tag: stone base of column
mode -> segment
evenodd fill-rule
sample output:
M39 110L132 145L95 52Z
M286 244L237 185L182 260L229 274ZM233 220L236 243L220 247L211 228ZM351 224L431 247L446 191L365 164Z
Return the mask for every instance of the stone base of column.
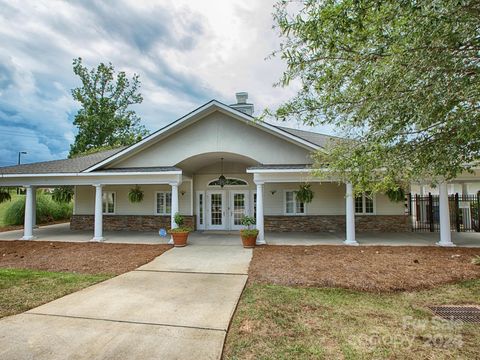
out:
M342 242L344 243L343 244L351 246L357 246L360 244L355 240L346 240Z
M105 237L94 237L89 241L92 242L101 242L105 241Z
M436 243L437 246L446 247L456 247L456 245L452 242L442 242L440 241Z
M32 235L33 236L24 236L18 240L32 240L36 239L36 237Z

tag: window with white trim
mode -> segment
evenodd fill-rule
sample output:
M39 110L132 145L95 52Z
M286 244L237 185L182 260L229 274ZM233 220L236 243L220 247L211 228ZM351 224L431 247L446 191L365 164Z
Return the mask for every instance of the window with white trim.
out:
M364 194L355 197L355 213L358 214L374 214L375 210L374 197L368 194Z
M116 198L116 193L113 191L103 191L102 196L102 210L103 214L114 214L115 212Z
M171 196L171 192L156 192L156 203L155 210L157 215L170 215L171 213L171 202L172 198Z
M305 214L305 205L304 203L297 200L296 195L296 191L285 191L285 204L284 211L285 209L285 214L292 215L298 215Z

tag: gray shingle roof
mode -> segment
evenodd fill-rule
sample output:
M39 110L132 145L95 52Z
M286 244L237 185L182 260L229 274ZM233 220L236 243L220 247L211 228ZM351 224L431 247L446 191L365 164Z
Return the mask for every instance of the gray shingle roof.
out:
M323 134L309 131L295 129L274 125L278 128L298 137L310 142L314 144L325 148L329 141L335 140L340 138L333 136Z
M0 174L35 174L58 173L78 173L102 161L124 149L126 147L120 147L113 149L99 152L83 156L76 157L71 159L67 159L32 163L6 167L0 167Z

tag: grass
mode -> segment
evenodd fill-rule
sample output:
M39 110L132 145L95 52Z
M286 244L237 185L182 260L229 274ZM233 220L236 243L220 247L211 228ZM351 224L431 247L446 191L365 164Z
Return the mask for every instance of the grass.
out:
M477 359L480 346L480 324L458 324L434 319L426 306L444 304L480 304L480 279L454 284L423 291L392 293L371 293L331 288L306 288L271 285L249 284L242 296L227 336L224 355L225 359L393 359Z
M10 206L11 204L15 202L16 199L21 197L23 198L26 196L22 195L18 195L13 191L10 192L11 197L11 201L7 201L2 203L0 203L0 227L6 226L8 225L5 221L5 215L7 210Z
M23 312L40 305L73 292L110 278L110 275L96 275L69 273L16 269L0 269L0 318L6 316Z

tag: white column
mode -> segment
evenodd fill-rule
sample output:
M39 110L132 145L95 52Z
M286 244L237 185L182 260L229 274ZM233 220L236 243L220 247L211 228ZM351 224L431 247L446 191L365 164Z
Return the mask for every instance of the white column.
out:
M468 194L468 183L462 183L462 194L463 196L467 196Z
M28 185L23 187L26 189L25 209L24 222L24 234L21 240L34 240L33 231L33 202L34 198L33 195L34 187Z
M256 197L257 195L256 202L256 228L259 232L256 243L257 245L261 245L266 244L264 233L264 214L263 197L263 193L264 183L259 181L256 185Z
M178 194L178 183L171 183L171 227L172 229L178 226L176 224L174 218L179 209ZM169 242L167 243L169 244L173 244L173 237L171 237Z
M95 184L95 202L94 225L94 236L91 241L104 241L103 232L103 207L102 205L103 201L102 184Z
M33 228L38 228L38 226L36 224L36 193L37 189L38 188L34 187L32 189L33 202L33 206L32 215L33 216L32 223Z
M354 200L353 187L352 183L346 183L346 196L345 194L346 201L346 239L343 244L350 245L359 245L356 240L355 229L355 207Z
M439 185L439 209L440 231L440 240L436 245L450 247L455 246L451 240L450 221L449 206L448 191L446 182L441 182Z

